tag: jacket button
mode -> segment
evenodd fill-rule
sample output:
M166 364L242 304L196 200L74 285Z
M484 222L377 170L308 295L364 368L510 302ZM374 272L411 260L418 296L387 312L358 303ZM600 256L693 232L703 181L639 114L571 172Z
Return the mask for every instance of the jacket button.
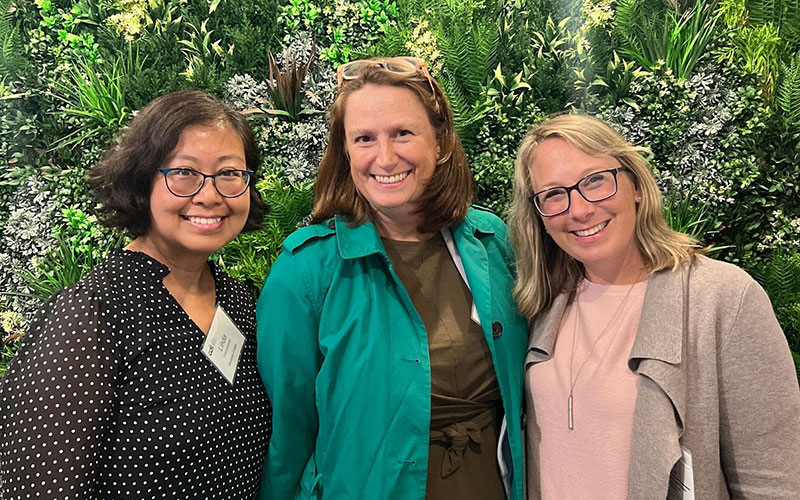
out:
M502 324L496 321L492 323L492 334L493 338L498 338L502 335L503 329Z
M335 229L335 221L336 220L332 219L328 221L328 224L327 224L330 229Z

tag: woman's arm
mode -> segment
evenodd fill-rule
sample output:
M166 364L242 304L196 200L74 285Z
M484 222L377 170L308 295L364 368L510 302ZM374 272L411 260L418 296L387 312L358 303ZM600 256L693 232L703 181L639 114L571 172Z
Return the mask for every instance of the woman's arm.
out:
M722 464L728 486L733 498L800 499L800 393L796 374L788 346L766 294L755 282L751 282L742 295L739 311L732 330L722 341L719 364L720 418L720 448Z
M293 500L301 488L301 477L314 449L318 428L318 419L315 401L315 382L322 360L318 342L319 315L322 307L320 293L313 289L316 284L298 258L285 250L273 265L263 288L257 308L258 342L257 355L258 367L273 406L273 430L266 462L263 469L260 498L274 500Z
M97 301L84 291L76 288L64 291L46 304L32 324L21 349L0 387L0 402L2 409L0 438L2 470L2 498L38 498L85 499L93 496L104 436L114 401L114 379L118 363L117 351L110 335L103 327L103 313L99 310Z

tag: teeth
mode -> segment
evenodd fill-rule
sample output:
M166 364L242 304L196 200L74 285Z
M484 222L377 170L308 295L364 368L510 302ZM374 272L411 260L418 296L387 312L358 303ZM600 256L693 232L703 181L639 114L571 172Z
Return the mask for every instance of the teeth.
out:
M595 226L585 230L575 231L575 234L582 237L589 236L595 234L603 229L607 224L607 222L603 222Z
M387 184L396 183L401 181L408 176L410 172L405 172L403 173L397 174L389 176L373 175L378 182L382 184Z
M208 225L215 224L221 221L222 217L209 218L195 217L187 217L188 220L193 223L203 225Z

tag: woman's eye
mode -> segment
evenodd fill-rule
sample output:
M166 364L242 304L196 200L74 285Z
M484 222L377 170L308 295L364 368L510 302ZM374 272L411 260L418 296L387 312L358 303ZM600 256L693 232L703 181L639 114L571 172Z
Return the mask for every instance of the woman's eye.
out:
M363 143L368 142L372 139L369 136L364 135L356 137L354 142L359 143Z
M588 185L600 183L604 181L604 176L599 174L598 175L594 175L586 179L585 183Z
M544 193L544 199L549 201L558 199L564 196L564 195L563 191L559 190L555 190Z
M172 174L174 176L190 176L195 175L195 171L191 169L187 168L175 168L177 169L173 169Z
M404 129L403 130L399 130L397 133L398 136L401 136L412 135L412 132L408 130Z
M240 172L234 169L228 169L218 172L216 175L220 177L234 177L239 176L242 174Z

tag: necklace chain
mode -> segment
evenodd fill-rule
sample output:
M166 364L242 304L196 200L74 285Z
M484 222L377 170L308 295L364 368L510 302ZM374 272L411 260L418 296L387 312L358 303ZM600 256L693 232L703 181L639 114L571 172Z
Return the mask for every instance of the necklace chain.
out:
M575 304L575 316L573 330L573 335L569 368L570 382L570 386L567 404L568 408L568 427L571 431L574 427L573 413L574 393L574 388L581 372L591 357L595 347L600 340L609 332L611 327L637 282L635 280L628 289L625 295L615 311L601 332L592 344L584 360L578 368L573 379L573 369L577 332L577 327L579 322L580 308L579 302L580 290L580 285L576 291ZM601 360L605 358L605 354Z

